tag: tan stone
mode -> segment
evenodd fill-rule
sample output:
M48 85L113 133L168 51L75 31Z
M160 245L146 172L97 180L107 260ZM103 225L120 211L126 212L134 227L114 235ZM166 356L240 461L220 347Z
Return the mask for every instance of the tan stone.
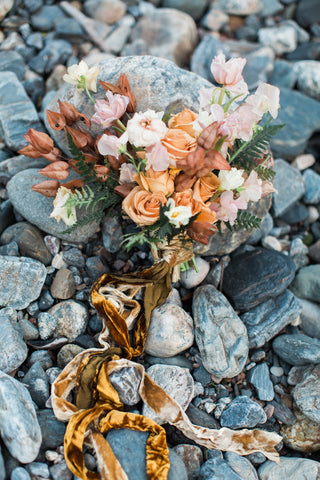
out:
M311 453L320 450L320 425L310 420L301 412L296 408L294 410L297 420L295 424L291 426L283 426L281 430L281 434L283 438L284 443L289 447L294 450L305 453Z

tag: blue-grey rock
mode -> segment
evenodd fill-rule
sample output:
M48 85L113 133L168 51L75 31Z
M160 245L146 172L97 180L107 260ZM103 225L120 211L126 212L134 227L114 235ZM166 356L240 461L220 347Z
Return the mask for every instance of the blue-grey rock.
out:
M128 476L128 480L147 480L146 465L146 444L148 436L148 432L143 432L125 429L116 430L114 429L109 431L106 438L125 472ZM173 450L169 449L170 469L168 475L168 480L187 480L188 478L187 472L184 463L180 458Z
M38 115L35 108L15 74L12 72L0 72L0 134L8 147L15 151L25 146L27 142L24 138L24 134L31 128L38 130L43 129L39 121Z
M80 43L85 35L83 28L81 26L76 19L70 18L59 19L55 24L55 30L58 36L61 38L68 40L73 43Z
M252 308L268 299L279 295L285 290L294 278L295 269L295 265L291 258L286 256L279 252L260 248L256 248L250 251L242 253L233 258L225 270L223 280L223 290L226 295L234 306L236 310L245 311Z
M38 476L44 478L49 478L50 476L49 468L47 464L42 462L32 462L26 466L27 471L33 476L37 477Z
M223 480L243 480L243 477L241 476L230 467L226 461L220 458L210 458L202 465L198 479L199 480L219 480L223 478Z
M28 349L22 337L22 332L19 332L15 325L14 320L11 320L10 316L3 311L0 314L0 326L1 330L0 343L0 370L6 373L10 373L14 371L24 362L27 357Z
M319 401L320 381L320 365L316 365L312 370L307 372L304 376L302 382L298 383L294 388L292 393L295 401L298 407L303 414L308 418L314 422L320 425L320 405Z
M252 400L246 396L238 396L231 402L223 412L220 418L220 422L222 427L227 427L235 429L246 428L254 428L258 424L262 424L266 422L267 418L266 414L260 405Z
M192 16L197 22L201 17L209 2L208 0L199 0L195 3L189 0L164 0L162 3L162 7L168 8L172 8L180 10Z
M216 429L220 427L216 419L211 415L210 415L204 411L197 408L191 403L186 411L186 413L191 422L196 425L202 426L208 428Z
M66 424L57 420L52 410L50 409L44 409L37 412L38 421L41 429L42 436L42 440L41 449L46 450L50 449L53 450L59 446L63 445L63 442L66 429Z
M3 306L9 306L13 308L20 309L26 308L31 303L39 297L42 288L46 277L46 269L44 265L37 261L26 257L10 257L0 256L0 268L2 275L0 278L0 304Z
M259 228L253 230L247 242L249 244L255 245L256 244L270 233L273 227L273 220L272 216L268 213L267 214L261 223Z
M265 462L261 467L260 465L258 472L260 480L301 480L304 478L308 480L318 480L320 473L320 463L316 461L304 458L292 457L281 457L281 463L279 464L269 460Z
M49 384L47 377L42 367L40 362L35 362L31 367L23 378L23 382L28 386L31 397L36 404L40 408L44 408L47 401L50 395Z
M320 302L320 264L316 264L312 265L309 265L301 268L297 274L290 288L297 297L306 299L317 302Z
M71 342L84 332L86 328L88 319L88 312L87 307L80 303L73 300L67 300L57 304L50 308L51 309L47 312L56 319L57 325L55 332L55 337L65 336Z
M109 268L104 262L102 255L95 255L97 256L88 257L86 260L86 266L85 266L87 274L94 280L100 276L105 273L110 273L110 269Z
M10 480L31 480L31 476L30 475L26 469L22 467L17 467L13 469L11 473Z
M16 380L0 370L0 433L3 441L12 456L22 463L29 463L35 460L39 452L41 441L41 431L38 423L34 406L30 395L26 387Z
M276 123L285 124L285 127L281 129L271 141L271 148L275 156L287 159L292 159L304 151L309 139L314 132L318 131L320 122L320 103L314 99L302 94L302 93L285 88L281 88L280 101L281 106ZM299 122L296 121L299 117Z
M84 267L85 263L85 260L81 251L81 250L75 247L73 247L63 252L63 260L68 264L66 265L71 265L79 267Z
M115 388L119 395L120 401L125 404L132 406L138 403L141 399L138 389L141 379L140 375L136 368L132 367L124 367L124 368L115 370L109 374L109 379L113 387Z
M102 225L102 236L103 244L106 250L111 253L117 253L121 248L120 244L121 240L120 240L123 235L123 231L119 217L115 216L111 217L110 216L105 218Z
M280 59L274 61L274 68L269 80L271 84L279 87L280 88L284 87L290 89L294 87L297 78L297 74L291 62Z
M1 445L0 447L0 480L5 480L6 474L4 459L2 455Z
M298 23L304 27L310 26L309 25L320 21L320 8L319 3L315 0L302 0L298 5L296 13L296 16Z
M276 175L274 181L274 187L277 191L273 193L273 205L272 207L275 218L282 215L297 201L303 196L306 190L304 180L300 172L285 161L281 159L277 159L275 162L275 169Z
M258 480L258 476L256 470L248 459L233 452L225 452L225 459L229 466L245 480Z
M261 47L245 55L247 62L244 68L243 73L243 77L248 85L249 90L253 90L257 88L261 83L266 83L271 72L273 71L274 59L275 56L273 50L269 47Z
M10 155L10 157L0 162L0 174L7 174L9 178L10 178L19 172L31 168L36 168L40 169L48 165L48 161L43 158L32 159L23 155L19 155L15 156Z
M49 291L50 290L46 290L41 296L39 300L39 308L41 311L45 311L49 309L54 303L54 300Z
M305 299L300 299L300 303L302 307L301 316L300 314L301 320L301 325L302 329L308 336L315 337L320 339L320 324L319 320L320 316L320 306L315 303Z
M304 195L303 200L306 204L316 204L320 203L320 175L315 172L315 171L311 169L308 169L304 171L303 176L305 183L307 187Z
M239 374L244 367L248 353L248 340L245 326L235 312L225 297L211 285L205 285L196 289L193 298L193 313L195 328L195 337L201 356L204 367L209 372L219 377L226 378L230 378Z
M269 401L273 400L274 396L274 392L273 385L270 378L270 374L268 366L266 363L262 363L250 370L249 377L250 383L256 388L257 394L259 399L265 401Z
M151 365L159 364L172 365L178 366L182 368L186 368L190 370L194 369L193 368L193 364L191 360L183 355L176 355L172 357L163 358L161 357L157 357L149 355L145 355L146 362Z
M0 240L2 244L6 244L16 240L20 252L22 256L30 257L37 260L45 265L49 265L51 263L52 257L44 242L41 234L37 228L26 222L20 222L7 228L2 234Z
M284 8L283 4L281 3L277 0L262 0L263 6L263 8L261 12L259 12L259 16L264 17L273 16L281 12Z
M28 364L30 368L34 363L38 362L44 370L48 370L47 369L52 367L53 365L53 361L52 357L49 352L50 351L42 350L37 350L32 353L28 359Z
M35 169L29 169L20 172L13 177L8 184L8 195L15 209L27 220L42 230L59 238L72 242L86 242L95 232L97 228L97 222L95 221L77 229L70 233L63 233L68 227L62 222L58 223L54 218L49 218L53 208L53 199L42 195L36 192L32 191L32 185L42 182L45 178ZM80 212L77 218L82 219L84 212Z
M304 365L320 363L320 340L315 338L308 337L307 335L297 334L285 334L277 337L272 344L272 348L279 357L291 365Z
M36 31L42 31L44 32L52 30L56 21L57 21L66 17L62 10L58 6L54 5L44 5L36 14L32 15L31 20L32 27Z
M273 400L270 404L274 408L273 417L280 422L285 425L290 425L288 426L294 425L297 419L296 418L293 412L283 403L282 402Z
M286 57L289 61L306 60L316 60L319 58L320 52L320 41L313 41L311 42L305 42L299 45L298 46L294 51L287 54ZM315 37L319 37L318 33ZM314 24L314 26L319 26L316 24Z
M215 0L215 7L232 15L249 15L258 13L262 10L263 6L261 2L256 0Z
M16 75L19 80L22 80L26 71L26 66L23 58L20 54L15 51L0 51L0 72L12 72Z
M194 51L191 60L191 71L212 82L214 81L214 79L210 69L211 63L213 59L220 51L226 55L226 57L230 57L230 52L228 48L225 44L216 37L210 34L206 34L203 38L197 47Z
M30 68L40 74L46 74L50 73L56 65L60 64L64 64L67 60L72 54L72 47L70 43L64 40L54 40L47 43L45 47L41 50L37 56L32 58L29 63Z
M178 454L184 463L186 467L188 474L188 480L196 480L199 474L201 465L203 462L203 455L202 451L200 447L196 445L184 444L179 444L173 448L173 451Z
M50 467L50 473L53 480L72 480L74 477L72 473L68 468L66 463L64 459L60 462L55 464Z
M294 225L301 222L305 222L307 220L308 216L308 211L307 207L303 204L299 202L296 202L283 214L279 218L284 222L289 225Z
M24 3L25 6L27 10L31 13L35 13L43 4L43 0L25 0Z
M43 37L40 32L36 32L30 35L29 35L26 41L26 45L30 47L34 47L38 50L41 50L43 47Z
M0 234L10 225L15 222L12 205L9 199L1 203L0 208Z
M246 327L249 340L249 348L258 348L263 346L268 341L273 338L284 328L292 322L297 319L302 309L300 302L292 293L290 290L284 290L286 291L274 298L268 300L242 314L240 318L244 323Z
M23 332L23 338L25 341L36 340L39 338L39 333L37 327L30 321L26 318L22 318L19 322L19 328L20 326Z

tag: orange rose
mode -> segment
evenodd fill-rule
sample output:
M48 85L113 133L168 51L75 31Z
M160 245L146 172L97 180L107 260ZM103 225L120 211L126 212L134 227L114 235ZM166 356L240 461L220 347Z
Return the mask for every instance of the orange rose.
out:
M197 114L196 114L192 111L189 109L185 108L183 111L177 114L172 116L168 122L169 128L174 129L179 129L183 130L190 135L190 136L195 137L195 132L192 123L193 122L197 119Z
M195 139L183 130L178 128L174 129L169 129L165 137L160 141L166 148L169 154L173 166L175 166L176 161L180 160L186 157L190 151L195 150L197 144Z
M209 173L209 174L197 180L193 187L194 195L195 199L201 202L205 202L210 199L217 190L220 184L218 177L214 173Z
M210 209L207 205L203 205L201 209L200 213L196 219L195 222L204 222L208 223L213 224L217 221L217 217L216 212Z
M174 199L176 207L177 206L191 206L192 211L192 215L194 215L200 211L202 207L202 204L194 199L193 197L193 193L191 189L188 189L183 191L174 193L175 194L171 197Z
M135 181L140 185L140 187L152 193L162 193L167 196L173 193L174 189L174 178L166 171L155 172L151 167L146 172L145 176L141 171L140 174L135 174L134 177Z
M137 224L141 226L150 225L154 224L159 218L159 213L160 205L164 205L167 203L167 199L162 192L155 193L151 193L137 186L129 193L122 203L122 208L131 219Z

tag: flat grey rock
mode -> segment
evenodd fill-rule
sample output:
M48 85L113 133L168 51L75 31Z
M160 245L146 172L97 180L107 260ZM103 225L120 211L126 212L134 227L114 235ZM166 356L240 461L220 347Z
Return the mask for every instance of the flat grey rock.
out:
M320 424L320 404L319 400L320 384L320 365L316 365L313 369L304 375L302 382L297 384L293 390L293 397L298 407L304 415L314 422Z
M252 385L256 388L259 399L265 401L269 401L273 400L274 396L274 392L273 385L271 381L270 376L268 365L265 363L261 363L255 367L250 371L249 378Z
M268 460L261 466L260 466L258 471L260 480L300 480L304 479L311 480L318 480L320 473L320 463L316 461L308 459L292 457L281 457L281 465Z
M235 429L244 428L254 428L258 424L262 424L266 422L267 418L266 414L261 406L246 396L238 396L231 402L223 412L220 418L220 422L222 427L227 427Z
M320 340L315 338L308 337L307 335L297 334L285 334L277 337L272 343L272 347L278 356L291 365L304 365L320 363Z
M46 177L38 173L38 169L29 169L20 172L13 177L7 185L9 197L15 209L27 220L45 232L55 236L61 239L73 242L86 242L96 231L98 222L92 222L69 233L63 233L68 227L61 221L58 223L55 218L50 218L53 208L53 198L46 197L36 192L32 191L32 186L46 180ZM77 219L81 219L81 214L79 214Z
M9 306L16 309L23 309L29 306L30 303L39 298L43 286L45 281L47 272L45 266L36 260L25 257L0 256L0 305L5 306Z
M277 191L273 193L273 205L272 207L275 218L283 215L288 210L302 197L305 192L305 183L301 174L297 169L293 167L287 162L281 159L277 159L275 162L275 169L276 175L274 179L274 187Z
M28 352L28 348L21 335L15 327L13 322L10 321L10 317L4 313L0 312L0 329L1 333L0 338L0 370L8 374L15 371L26 360Z
M27 388L18 381L1 371L0 372L0 431L1 437L11 455L22 463L29 463L35 460L39 452L42 439L40 427L37 418L34 406Z
M214 286L210 285L206 285L197 288L194 294L193 301L193 312L195 328L195 337L202 359L203 365L207 371L219 377L226 378L230 378L239 374L244 367L248 353L248 340L245 326L222 293L216 290Z

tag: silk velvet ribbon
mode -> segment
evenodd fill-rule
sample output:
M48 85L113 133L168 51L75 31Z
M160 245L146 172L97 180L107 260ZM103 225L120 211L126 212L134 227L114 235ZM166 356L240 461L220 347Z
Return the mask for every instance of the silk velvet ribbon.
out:
M178 428L188 437L204 447L230 451L243 455L260 452L270 459L277 461L278 455L274 447L281 441L281 437L275 433L258 430L241 430L235 431L225 428L214 430L194 425L190 421L180 406L146 374L142 365L131 361L131 358L140 355L143 351L152 310L163 303L171 291L171 282L170 277L173 264L164 260L157 263L151 268L138 273L121 276L105 274L93 285L91 295L92 303L103 316L103 326L99 339L102 349L89 349L79 354L67 365L53 384L51 400L55 415L60 421L69 421L64 441L65 457L69 469L76 475L85 480L127 480L127 476L103 435L111 428L126 428L149 432L146 449L146 472L149 480L166 480L169 469L169 463L165 432L163 428L147 417L123 411L124 406L109 379L109 373L127 367L135 368L141 380L137 386L141 399L154 410L156 414L166 422ZM88 470L84 463L83 448L84 444L94 449L96 453L99 473ZM133 297L143 286L145 290L143 309ZM130 337L128 325L133 328ZM109 343L110 333L113 345Z

